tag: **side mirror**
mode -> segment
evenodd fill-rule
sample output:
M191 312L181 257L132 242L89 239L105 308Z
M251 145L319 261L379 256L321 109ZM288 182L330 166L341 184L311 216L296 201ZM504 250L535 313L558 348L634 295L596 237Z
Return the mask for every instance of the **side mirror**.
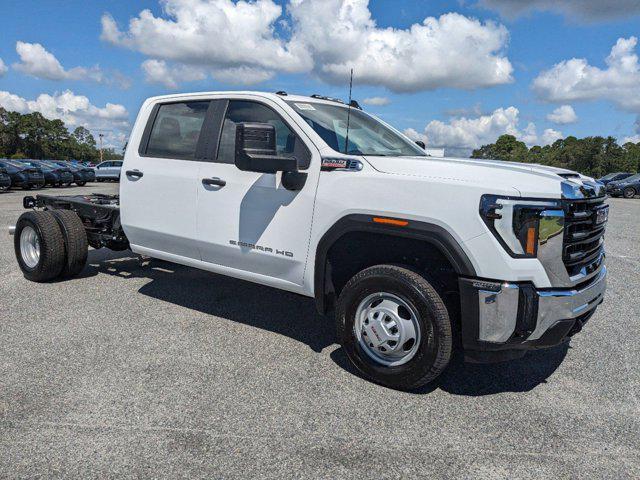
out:
M420 140L418 140L414 142L423 149L426 149L426 146L424 142Z
M297 171L297 160L294 158L277 156L276 141L276 131L273 125L265 123L238 123L236 126L235 149L235 165L239 170L263 173L292 172Z

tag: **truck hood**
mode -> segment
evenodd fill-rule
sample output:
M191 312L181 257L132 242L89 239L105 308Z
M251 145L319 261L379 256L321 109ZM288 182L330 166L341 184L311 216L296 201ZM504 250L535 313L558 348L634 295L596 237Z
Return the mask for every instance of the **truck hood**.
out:
M522 197L560 198L567 189L581 192L577 196L591 196L603 194L604 186L593 179L569 170L536 164L530 164L492 160L427 157L383 157L367 156L366 161L375 169L383 173L428 178L434 181L440 180L453 181L486 186L488 194L495 190L516 190Z

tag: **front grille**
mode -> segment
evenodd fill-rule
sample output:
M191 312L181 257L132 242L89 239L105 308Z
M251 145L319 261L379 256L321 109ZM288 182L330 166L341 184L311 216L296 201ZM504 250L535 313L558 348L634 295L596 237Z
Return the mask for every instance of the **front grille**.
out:
M596 223L597 210L605 207L604 202L605 196L591 199L567 201L564 206L565 212L565 228L563 250L563 261L570 276L578 275L585 268L587 274L591 273L599 267L602 260L602 253L604 249L604 238L606 222L598 225Z

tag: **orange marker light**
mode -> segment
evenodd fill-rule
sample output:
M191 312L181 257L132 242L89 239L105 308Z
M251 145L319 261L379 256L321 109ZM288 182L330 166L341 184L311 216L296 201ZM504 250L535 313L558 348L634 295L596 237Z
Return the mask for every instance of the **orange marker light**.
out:
M536 231L535 227L529 227L527 231L526 253L530 255L534 255L535 253L535 235Z
M396 219L388 218L374 217L373 222L382 224L386 224L391 225L403 227L408 225L409 222L405 220Z

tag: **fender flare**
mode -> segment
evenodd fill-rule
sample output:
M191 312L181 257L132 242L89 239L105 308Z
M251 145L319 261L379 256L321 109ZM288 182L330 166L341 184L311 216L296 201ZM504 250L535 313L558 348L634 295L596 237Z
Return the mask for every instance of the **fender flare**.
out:
M440 251L452 265L457 273L462 276L476 277L476 272L469 258L457 241L444 227L430 223L404 219L408 222L406 226L398 226L374 222L372 218L386 216L373 214L352 214L341 218L323 235L319 242L316 250L314 280L314 295L318 311L322 314L326 313L327 307L326 296L331 292L328 288L327 255L332 246L345 234L355 232L364 232L394 236L422 240L432 245Z

